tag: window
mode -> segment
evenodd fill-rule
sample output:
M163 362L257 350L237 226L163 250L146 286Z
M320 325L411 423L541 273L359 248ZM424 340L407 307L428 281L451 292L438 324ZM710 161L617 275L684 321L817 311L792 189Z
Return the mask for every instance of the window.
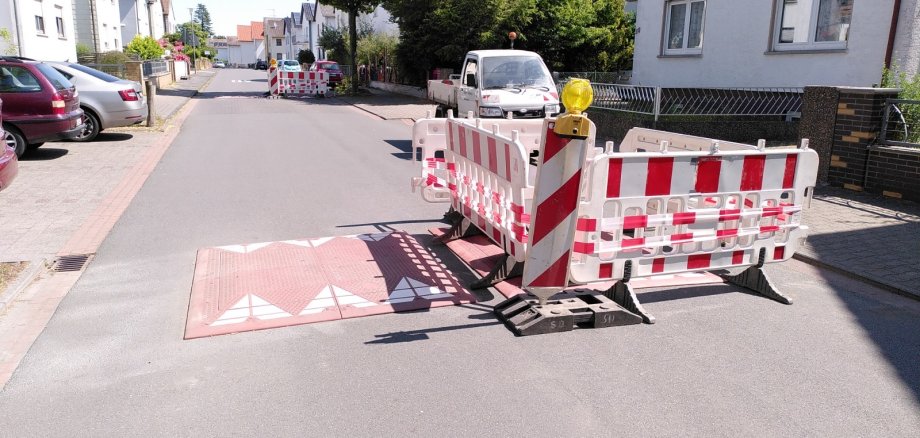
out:
M282 44L282 39L278 38L280 39L276 39L276 46L281 46Z
M10 93L37 92L41 91L41 86L36 77L24 67L16 66L2 66L0 69L0 92Z
M277 60L281 60L282 58L282 53L278 52L280 53L276 53L276 58Z
M475 59L469 59L464 69L464 75L462 79L463 85L472 87L476 87L477 85L476 77L478 72L478 65Z
M38 33L38 34L43 35L45 34L45 27L43 17L39 15L36 15L35 18L36 29Z
M667 3L665 26L664 54L668 55L691 54L702 54L703 27L706 0L674 0Z
M57 34L59 38L65 38L66 36L65 32L63 14L63 8L57 5L55 10L56 16L55 21L56 19Z
M798 50L837 50L846 48L852 14L853 0L777 0L776 23L773 41L775 50L779 51Z

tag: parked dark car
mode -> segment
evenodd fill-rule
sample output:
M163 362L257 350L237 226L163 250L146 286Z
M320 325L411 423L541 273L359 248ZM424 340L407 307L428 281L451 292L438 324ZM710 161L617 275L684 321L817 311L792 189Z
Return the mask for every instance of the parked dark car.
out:
M14 149L4 142L0 146L0 191L6 189L16 177L18 172L18 163L16 154ZM0 138L5 138L5 131L0 127ZM2 116L0 116L0 126L2 125ZM0 101L0 107L2 107L2 101Z
M78 94L73 84L48 64L14 57L0 57L0 98L3 102L2 111L2 127L5 132L3 141L15 150L17 156L21 156L29 148L37 148L45 142L78 137L83 131L83 112L80 107Z
M310 67L309 71L324 71L328 73L330 86L334 87L341 82L343 78L343 73L336 61L321 60L313 63Z
M268 70L268 64L266 61L262 60L258 60L255 65L255 69L260 70Z

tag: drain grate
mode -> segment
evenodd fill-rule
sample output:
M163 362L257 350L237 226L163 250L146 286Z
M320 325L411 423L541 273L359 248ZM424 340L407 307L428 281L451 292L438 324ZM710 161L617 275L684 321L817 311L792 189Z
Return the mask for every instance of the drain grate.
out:
M77 255L69 255L56 258L53 262L51 269L56 272L70 272L79 271L83 269L93 254L81 254Z

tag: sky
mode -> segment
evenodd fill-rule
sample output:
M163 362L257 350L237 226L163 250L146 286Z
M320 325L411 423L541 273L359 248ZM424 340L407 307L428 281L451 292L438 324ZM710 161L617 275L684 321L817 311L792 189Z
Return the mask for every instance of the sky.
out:
M176 24L190 21L189 8L196 8L199 3L205 5L210 14L214 33L222 36L236 35L236 25L241 24L248 24L252 21L260 21L265 17L283 17L290 16L291 12L299 11L303 1L277 0L172 0L174 13L176 14L175 20Z

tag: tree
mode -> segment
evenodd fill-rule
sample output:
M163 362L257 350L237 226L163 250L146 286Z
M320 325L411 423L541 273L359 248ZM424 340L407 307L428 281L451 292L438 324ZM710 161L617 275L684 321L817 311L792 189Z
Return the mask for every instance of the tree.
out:
M8 29L4 28L0 28L0 54L9 55L16 55L19 51L18 45L14 43L14 41L11 33Z
M209 12L207 8L204 4L198 3L194 13L194 21L199 24L205 35L205 38L211 37L213 34L213 30L211 18Z
M319 45L326 51L325 59L334 60L344 64L347 58L347 52L345 38L342 31L344 29L338 29L329 27L325 27L320 34L318 41Z
M158 59L166 52L156 40L149 36L143 36L137 35L128 45L125 51L130 54L134 54L140 57L141 60L146 60Z
M352 91L357 92L358 83L356 63L358 34L357 21L358 14L371 12L380 4L380 0L326 0L325 4L329 5L341 10L348 12L349 20L348 28L349 30L349 48L350 64L352 65L351 74Z
M311 50L307 49L301 49L298 54L298 62L302 64L311 64L315 62L315 56Z

